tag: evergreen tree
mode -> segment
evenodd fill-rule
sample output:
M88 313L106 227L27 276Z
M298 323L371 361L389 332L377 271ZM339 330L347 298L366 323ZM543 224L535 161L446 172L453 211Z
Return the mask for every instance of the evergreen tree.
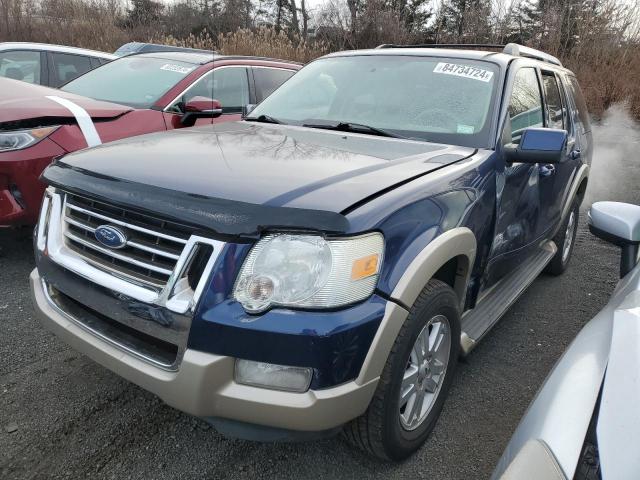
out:
M490 22L491 8L490 0L450 0L444 4L438 16L436 24L436 42L478 43L487 42L491 37L491 26Z

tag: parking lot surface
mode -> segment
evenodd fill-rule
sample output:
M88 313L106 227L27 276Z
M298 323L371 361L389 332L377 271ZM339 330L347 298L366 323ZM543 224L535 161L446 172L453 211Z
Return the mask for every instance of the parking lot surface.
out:
M606 303L617 282L618 250L590 235L585 224L585 210L593 201L608 199L640 204L640 160L635 152L640 148L640 131L617 109L604 125L595 129L596 150L572 264L563 277L540 276L469 357L460 363L453 386L439 422L427 443L411 459L399 464L380 463L353 449L340 437L319 442L295 444L260 444L224 438L202 421L173 410L152 395L80 355L41 328L33 313L28 288L28 274L34 265L29 231L0 231L0 431L0 479L80 478L115 479L332 478L374 478L487 479L527 406L557 359L580 329Z

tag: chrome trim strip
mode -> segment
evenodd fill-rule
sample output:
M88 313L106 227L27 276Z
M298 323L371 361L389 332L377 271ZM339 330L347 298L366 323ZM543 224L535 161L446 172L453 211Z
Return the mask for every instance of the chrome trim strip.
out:
M64 236L88 248L90 248L106 255L108 255L121 261L129 263L133 265L160 273L168 276L172 274L172 270L165 269L157 266L140 261L128 256L117 253L116 251L101 247L83 239L80 237L73 234L68 231L65 231Z
M171 259L177 261L180 257L177 255L167 252L163 250L147 246L138 242L134 241L127 240L126 245L151 253Z
M151 247L135 241L127 240L126 245L151 253L165 257L177 261L180 256L163 250ZM90 232L95 232L95 228L91 226L78 221L65 215L64 219L67 223L71 224L79 228L81 228Z
M37 231L36 244L39 251L44 251L46 246L46 234L48 227L48 223L50 219L51 197L51 193L48 189L45 192L38 224L37 227Z
M77 319L59 307L55 300L50 296L49 287L44 279L41 279L42 286L44 295L49 305L66 318L73 323L109 344L134 356L139 358L164 370L171 371L176 371L178 365L162 363L153 358L147 356L125 345L115 341L111 338L92 328Z
M83 208L68 202L65 202L66 207L91 216L99 218L118 225L150 235L155 236L178 243L186 244L187 240L175 237L142 227L124 222Z

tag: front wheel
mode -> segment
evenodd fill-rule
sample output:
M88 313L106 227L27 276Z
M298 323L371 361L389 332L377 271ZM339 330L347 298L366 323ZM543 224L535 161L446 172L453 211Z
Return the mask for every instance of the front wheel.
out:
M579 204L575 200L570 211L553 240L558 249L556 253L544 271L555 276L562 274L567 269L573 250L575 242L578 225L579 215Z
M438 280L431 280L422 291L412 308L397 337L385 365L372 401L365 413L345 427L345 435L350 442L369 453L384 460L400 460L409 456L422 445L436 424L452 380L459 352L460 330L458 299L450 286Z

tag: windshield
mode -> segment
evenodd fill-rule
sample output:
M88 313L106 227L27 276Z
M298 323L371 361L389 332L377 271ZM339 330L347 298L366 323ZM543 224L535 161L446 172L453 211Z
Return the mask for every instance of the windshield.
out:
M298 125L314 125L345 122L370 126L397 136L421 140L475 147L485 147L490 144L489 138L492 106L498 79L498 68L493 63L463 59L391 55L365 55L325 58L309 64L285 83L251 112L251 118L256 119L263 115L284 123Z
M194 70L196 66L189 63L158 58L132 56L115 60L87 73L63 86L60 90L96 99L112 102L137 108L149 108L161 98L168 90Z

